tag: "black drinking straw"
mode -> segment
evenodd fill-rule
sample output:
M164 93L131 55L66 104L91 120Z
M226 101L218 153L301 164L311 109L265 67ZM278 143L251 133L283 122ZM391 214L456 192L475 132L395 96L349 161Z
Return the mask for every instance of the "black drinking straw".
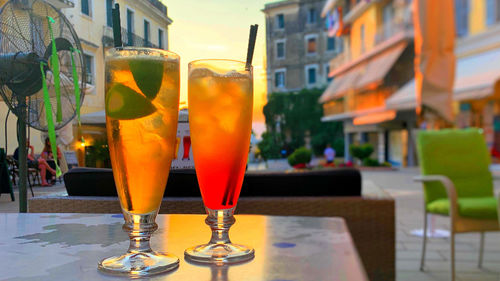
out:
M245 67L247 71L249 71L252 65L252 62L255 45L258 27L258 26L256 23L255 25L251 25L250 30L248 46L247 52L246 67Z
M114 45L115 48L123 46L122 41L121 31L120 14L119 9L119 5L117 2L112 10L112 25L113 29Z
M236 182L236 172L234 165L229 176L227 185L223 196L222 205L225 206L229 204L231 205L233 204L235 188L231 184ZM252 62L255 45L258 26L256 23L255 25L251 25L250 30L248 46L247 52L247 56L245 68L249 72L252 65Z
M112 10L112 25L113 31L114 47L117 48L123 47L121 36L121 25L120 18L119 5L117 2ZM121 179L122 177L121 181L124 186L123 187L124 196L126 201L127 206L122 209L126 209L129 211L133 211L133 208L128 184L127 175L125 172L116 172ZM125 158L122 150L117 150L115 157L117 158L117 162L122 164L120 165L125 165ZM115 137L119 143L121 142L120 138L122 138L118 132L112 132L117 135ZM115 120L114 122L119 122Z

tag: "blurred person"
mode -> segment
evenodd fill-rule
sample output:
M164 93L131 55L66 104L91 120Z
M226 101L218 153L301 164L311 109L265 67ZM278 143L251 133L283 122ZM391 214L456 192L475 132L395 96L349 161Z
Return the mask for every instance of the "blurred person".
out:
M335 151L331 146L330 144L327 144L325 149L324 151L324 155L326 159L328 165L329 164L333 164L334 162L335 155Z
M50 186L46 179L47 175L47 171L54 176L55 176L56 172L48 163L45 158L39 157L38 160L35 156L34 148L30 143L29 139L27 139L26 144L28 148L27 161L28 168L38 168L40 171L42 186ZM16 161L19 161L19 148L20 147L16 148L14 152L13 157Z
M43 152L42 150L41 158L43 158L54 171L55 171L56 167L53 154L51 148L50 138L49 140L48 136L45 140L44 147ZM60 150L56 144L57 150L57 160L59 163L62 155L62 154ZM47 179L54 181L55 179L55 173L49 177L47 174Z

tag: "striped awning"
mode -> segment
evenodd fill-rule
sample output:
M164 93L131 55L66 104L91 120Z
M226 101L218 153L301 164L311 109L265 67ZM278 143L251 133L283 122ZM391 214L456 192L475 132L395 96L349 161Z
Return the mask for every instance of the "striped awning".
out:
M495 85L500 79L500 49L496 49L491 51L486 52L476 55L463 58L457 60L457 65L454 86L453 100L458 101L474 100L488 97L494 94ZM414 109L416 106L415 81L413 79L390 97L385 103L390 108L399 110Z
M337 99L342 97L350 91L361 91L372 88L375 88L382 84L384 79L401 55L407 46L407 42L405 40L391 48L365 61L358 64L342 73L335 76L334 79L327 88L320 98L320 103L324 103L331 100Z

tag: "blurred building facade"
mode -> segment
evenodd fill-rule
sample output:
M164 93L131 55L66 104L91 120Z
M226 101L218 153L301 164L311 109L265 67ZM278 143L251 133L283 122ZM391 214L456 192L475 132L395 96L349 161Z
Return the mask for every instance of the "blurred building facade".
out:
M262 11L266 18L266 44L268 93L279 92L296 91L305 88L325 87L330 80L326 75L329 71L329 61L342 51L342 38L327 37L324 21L320 19L320 14L324 4L324 0L292 0L268 3Z
M375 151L373 156L381 162L387 161L397 166L411 166L416 164L415 149L415 139L417 128L415 109L416 101L413 61L414 57L412 11L412 0L360 1L352 0L332 0L325 3L323 16L341 6L343 10L345 49L339 56L331 60L329 76L334 78L320 99L324 109L323 121L342 121L344 124L346 153L350 144L368 142L374 145ZM456 126L462 128L474 126L483 128L489 147L493 150L500 151L500 83L500 65L494 62L500 61L500 0L455 0L455 19L456 39L455 46L456 64L453 94L453 106L456 118Z
M72 24L81 41L85 60L87 81L91 86L91 90L86 92L81 115L89 114L104 117L104 103L105 89L104 60L106 50L113 47L112 10L114 3L120 4L120 12L122 41L125 46L154 47L168 50L168 28L172 21L168 16L167 7L158 0L75 0L75 7L71 9L65 9L64 13ZM75 138L71 148L77 151L80 167L85 165L85 153L92 152L94 140L101 140L105 138L105 127L104 118L97 119L93 118L92 122L84 123L78 129L75 124L74 132ZM83 136L84 143L81 142Z
M122 40L125 46L143 46L169 49L168 28L173 21L168 17L167 8L160 0L49 0L48 2L63 12L75 30L81 42L85 67L85 73L88 86L85 90L85 97L81 111L82 115L104 111L104 92L105 88L104 61L105 51L113 46L113 39L111 10L115 2L120 4L120 12L122 35ZM77 150L80 157L83 152L82 148L93 144L93 140L104 138L105 130L104 118L96 124L85 124L79 129L68 126L68 134L74 134L74 141L70 143L60 143L65 149ZM12 153L17 146L15 123L17 118L11 115L8 121L8 139L9 149L8 153ZM43 148L40 132L31 129L31 143L36 145L35 149L38 154ZM0 101L0 117L4 118L8 110L6 104ZM83 136L86 141L83 145L80 141ZM4 141L2 136L0 146L4 147ZM58 131L57 134L66 134L66 132ZM9 1L2 1L4 4Z

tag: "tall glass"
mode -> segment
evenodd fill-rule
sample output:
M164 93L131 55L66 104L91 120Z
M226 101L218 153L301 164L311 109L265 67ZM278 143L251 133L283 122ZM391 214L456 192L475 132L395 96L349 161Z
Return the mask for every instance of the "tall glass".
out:
M250 141L252 120L253 98L253 82L252 69L245 69L245 63L237 61L225 60L200 60L189 63L188 99L189 107L189 119L194 162L199 185L208 216L206 222L212 230L212 236L209 243L190 248L185 251L185 257L191 261L218 264L241 262L253 258L255 250L246 246L231 243L228 234L229 229L235 221L233 214L238 200L244 176Z
M175 147L177 128L179 97L179 56L173 53L157 49L127 47L108 50L106 54L105 64L106 86L105 108L106 112L106 125L112 166L116 186L125 221L123 229L130 236L130 246L125 254L108 258L99 262L98 268L103 272L120 275L145 276L163 272L177 268L180 260L172 255L153 251L150 246L150 236L158 227L155 221L163 196Z

